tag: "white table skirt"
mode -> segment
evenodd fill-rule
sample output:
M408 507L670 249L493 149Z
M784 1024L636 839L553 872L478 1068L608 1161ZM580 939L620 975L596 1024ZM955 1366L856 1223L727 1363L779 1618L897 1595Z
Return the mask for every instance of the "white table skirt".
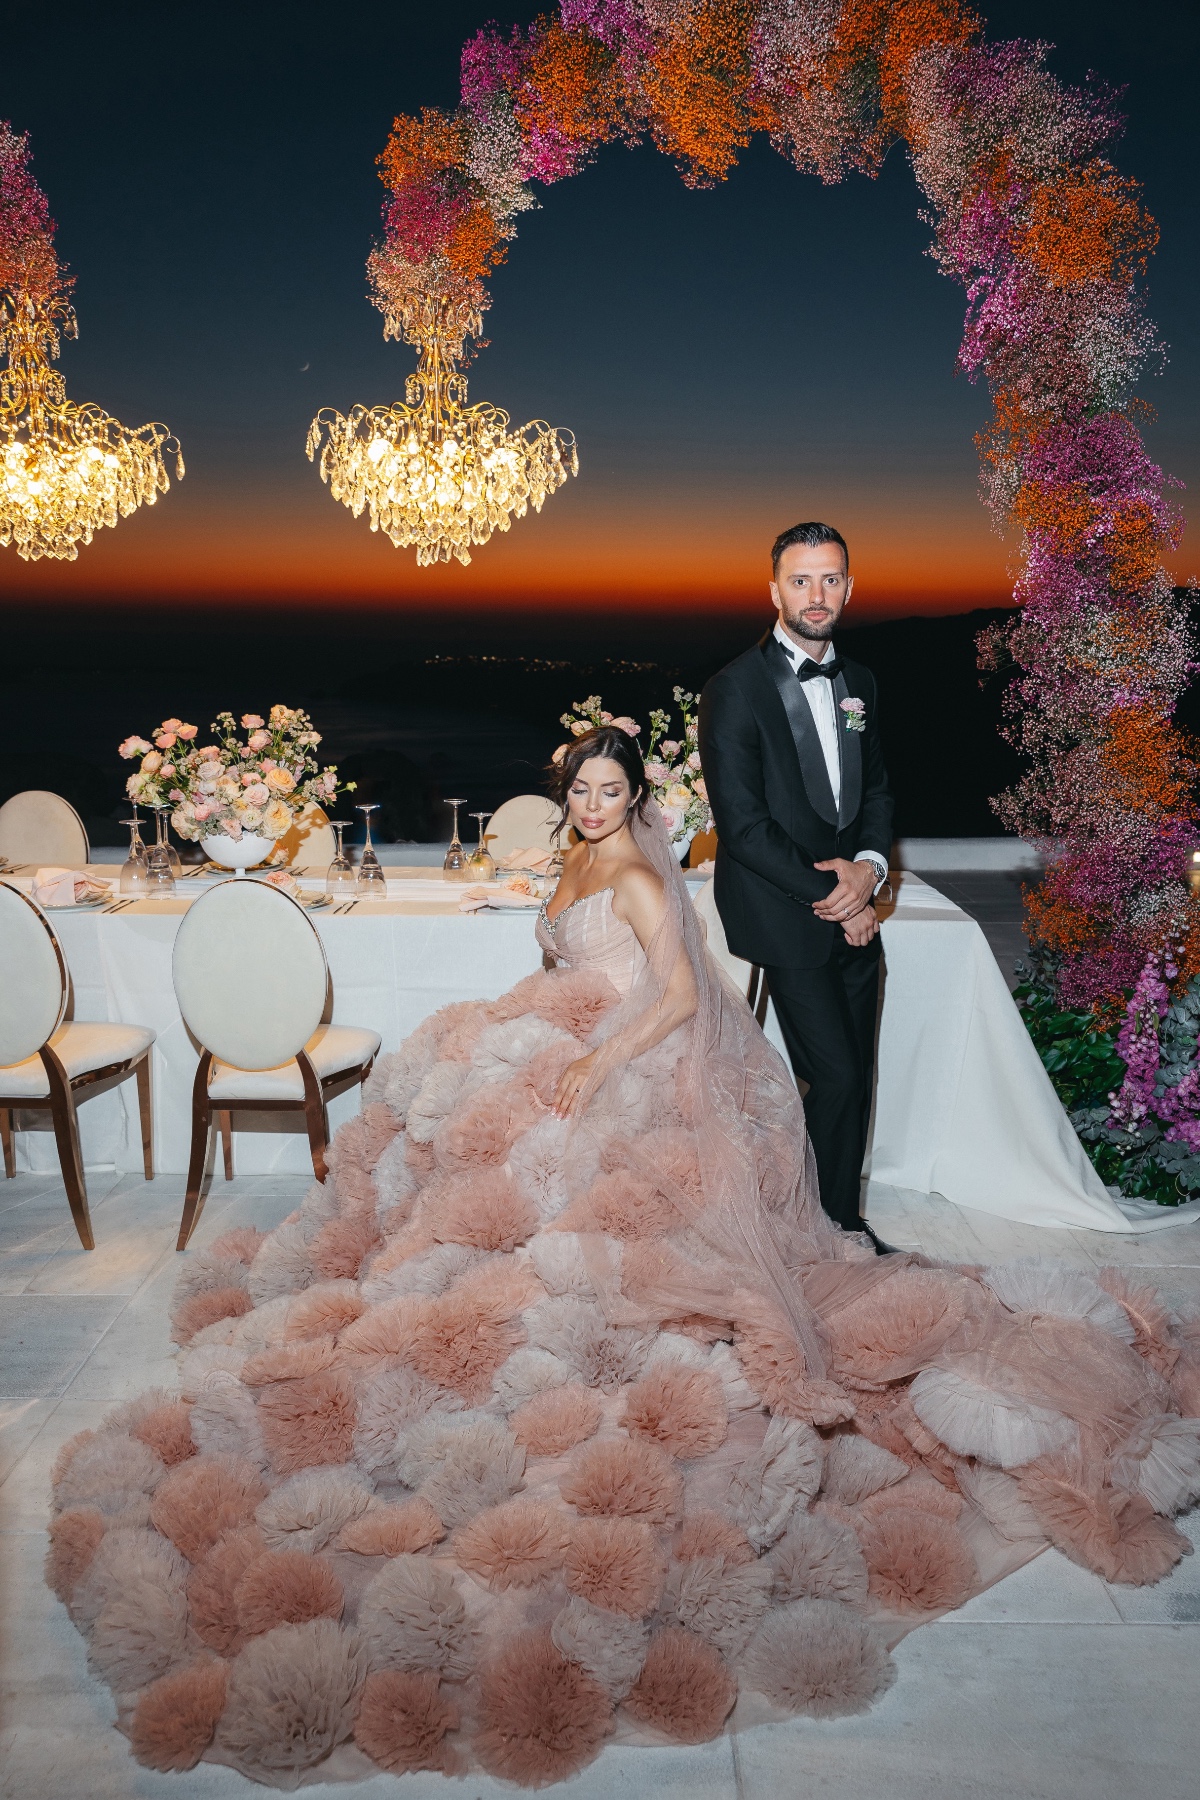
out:
M1184 1222L1200 1211L1114 1203L1097 1178L1058 1102L978 924L915 877L903 876L897 903L883 925L886 970L869 1172L875 1182L943 1196L961 1205L1031 1224L1122 1232ZM456 1000L496 997L542 964L530 912L459 913L452 905L421 900L312 918L325 947L334 989L333 1021L375 1029L387 1053L434 1010ZM75 1019L124 1021L152 1027L156 1168L182 1177L188 1163L192 1088L198 1053L178 1013L171 981L171 947L187 900L141 905L119 914L70 909L51 915L72 976ZM133 1082L86 1100L78 1110L85 1165L134 1171L141 1167L141 1144ZM235 1166L239 1174L304 1173L311 1165L299 1119L265 1113L235 1132ZM19 1117L16 1147L21 1168L50 1171L58 1165L48 1114ZM714 952L744 987L746 966L729 957L709 884L695 894ZM358 1109L356 1089L330 1103L332 1129ZM766 1034L782 1050L778 1026L770 1012Z

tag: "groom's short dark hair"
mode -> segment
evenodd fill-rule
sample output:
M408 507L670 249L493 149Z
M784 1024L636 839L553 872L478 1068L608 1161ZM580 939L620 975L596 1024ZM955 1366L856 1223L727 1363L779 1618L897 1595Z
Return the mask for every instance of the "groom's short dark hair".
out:
M847 571L849 566L849 554L846 541L836 529L822 522L810 521L795 525L779 535L772 546L772 564L773 574L777 574L780 559L787 548L798 545L815 548L828 543L835 543L842 547Z

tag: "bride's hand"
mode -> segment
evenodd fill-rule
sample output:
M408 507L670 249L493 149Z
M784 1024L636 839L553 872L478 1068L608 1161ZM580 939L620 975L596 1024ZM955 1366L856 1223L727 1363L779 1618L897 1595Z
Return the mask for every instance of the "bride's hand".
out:
M571 1063L563 1073L555 1093L552 1109L558 1118L565 1119L575 1111L595 1058L594 1052Z

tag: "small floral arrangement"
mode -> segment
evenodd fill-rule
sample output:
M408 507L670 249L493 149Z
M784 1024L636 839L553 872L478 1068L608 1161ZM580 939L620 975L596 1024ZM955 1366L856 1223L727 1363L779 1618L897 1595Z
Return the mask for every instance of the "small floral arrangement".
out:
M839 703L841 709L845 715L845 727L848 731L863 732L865 728L865 704L863 700L855 697L848 697Z
M698 723L695 708L699 697L676 685L672 695L682 717L683 729L679 739L665 736L671 725L671 711L657 708L650 713L650 738L643 752L645 769L652 796L660 807L671 842L679 844L710 828L712 815L697 745ZM641 736L641 726L627 716L615 716L603 709L601 697L593 694L562 715L560 721L576 738L602 725L610 725L632 736ZM559 761L568 746L560 746L553 759Z
M331 802L339 790L336 767L320 769L314 752L321 739L304 710L275 705L266 720L252 712L241 717L242 740L232 713L221 712L210 728L218 741L196 748L197 727L174 718L164 721L153 734L153 742L134 734L118 746L122 759L140 758L138 770L128 778L126 790L132 802L154 808L173 806L171 824L182 839L199 840L221 833L237 841L244 832L275 840L285 836L298 812L310 801Z

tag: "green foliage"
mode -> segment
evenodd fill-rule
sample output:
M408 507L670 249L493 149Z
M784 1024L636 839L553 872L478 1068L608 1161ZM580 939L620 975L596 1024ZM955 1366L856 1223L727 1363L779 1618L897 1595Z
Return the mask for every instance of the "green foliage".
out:
M1151 1200L1171 1207L1200 1194L1200 1158L1185 1144L1167 1140L1153 1117L1131 1131L1110 1125L1111 1098L1121 1086L1127 1068L1116 1047L1115 1030L1099 1029L1092 1013L1065 1010L1057 1002L1054 960L1036 951L1017 971L1023 978L1014 996L1029 1033L1076 1132L1104 1184L1125 1196ZM1195 1059L1200 1021L1200 981L1172 1004L1160 1034L1162 1050L1161 1080L1174 1086Z

